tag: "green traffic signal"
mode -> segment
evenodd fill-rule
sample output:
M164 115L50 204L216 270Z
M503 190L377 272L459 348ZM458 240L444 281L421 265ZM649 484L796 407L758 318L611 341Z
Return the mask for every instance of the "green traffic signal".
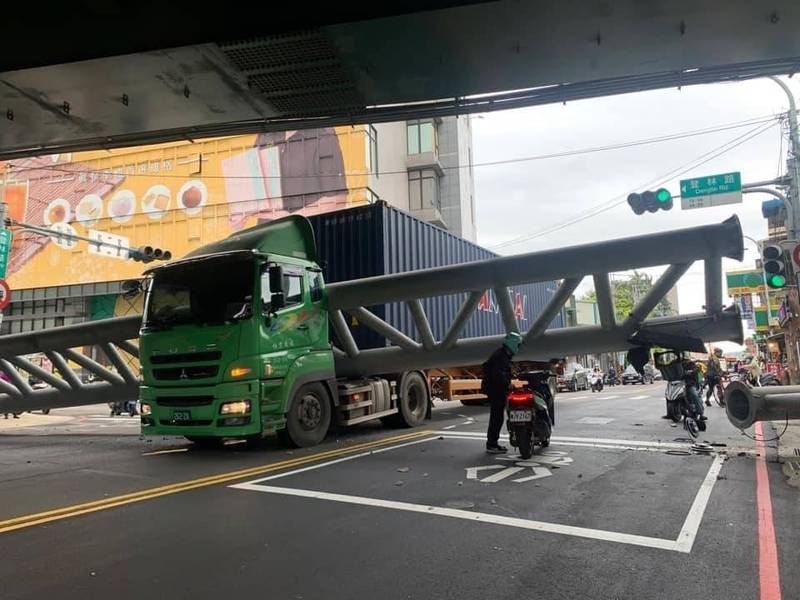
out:
M657 201L662 204L670 201L672 197L670 192L664 188L660 188L655 193Z
M772 274L767 277L767 284L769 288L776 289L780 289L786 286L787 280L785 276L780 274Z

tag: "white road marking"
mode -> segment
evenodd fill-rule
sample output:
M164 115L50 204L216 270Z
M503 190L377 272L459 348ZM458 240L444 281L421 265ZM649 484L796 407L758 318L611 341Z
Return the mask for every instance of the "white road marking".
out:
M500 466L503 470L488 477L480 481L483 483L494 483L502 480L521 471L525 470L525 467L516 467L518 466L504 468Z
M631 400L640 400L649 398L651 396L644 395L640 395L642 396L635 396L628 398Z
M616 419L611 418L599 417L584 417L577 420L576 423L584 424L605 425L615 420Z
M578 527L472 511L403 502L285 487L258 485L249 482L230 486L237 489L289 496L336 502L461 519L469 521L514 527L524 529L634 545L669 550L676 550L676 543L671 540Z
M676 550L681 552L690 553L698 531L712 491L725 459L723 455L717 454L714 459L710 468L696 496L681 530L676 541Z
M329 501L448 517L472 521L585 538L673 551L684 553L690 553L715 482L725 458L720 455L716 455L690 509L677 540L672 540L572 526L471 511L334 493L276 486L259 485L261 482L290 476L366 456L438 439L431 437L382 448L242 483L228 486L235 489ZM459 438L455 436L451 439L475 439L470 437Z
M392 446L375 449L329 461L274 475L247 482L249 484L257 484L260 482L267 481L322 468L336 464L384 452L391 450L436 440L436 437L431 437L411 441ZM238 486L229 486L233 488Z
M456 425L450 425L443 428L445 430L450 430L456 427Z
M617 395L610 395L608 396L603 396L601 397L605 400L615 399L621 397Z
M655 449L688 449L692 445L688 443L683 443L652 441L599 438L566 437L555 436L551 438L551 444L590 447L610 448ZM446 438L459 439L483 439L485 434L478 432L459 431L455 432L444 431L433 432ZM504 441L508 441L508 436L504 435L499 438Z
M569 398L574 399L585 399L591 397L587 395L581 395L579 396L569 396Z
M470 467L466 469L466 478L469 480L478 480L478 472L486 470L496 470L503 469L503 465L484 465L482 466Z
M535 466L530 466L534 473L532 476L525 477L512 480L516 483L522 483L551 476L552 476L552 472L548 469L543 467Z

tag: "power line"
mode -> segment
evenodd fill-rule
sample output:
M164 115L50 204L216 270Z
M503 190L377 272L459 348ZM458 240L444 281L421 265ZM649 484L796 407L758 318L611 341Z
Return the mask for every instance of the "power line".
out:
M731 140L658 177L633 188L638 189L662 185L674 178L705 164L769 130L775 126L774 122L764 126L759 126ZM531 234L527 234L489 247L495 250L527 241L550 234L603 213L625 203L628 191L588 210L589 212Z
M770 115L729 123L707 128L617 143L608 145L569 150L560 152L511 158L485 162L441 167L443 171L498 166L573 156L617 150L717 133L758 124L775 122L779 117ZM300 179L319 179L348 176L389 175L407 175L408 169L388 171L360 171L324 174L301 175L226 175L198 176L198 178L209 180L216 179L234 180L239 179L279 179L283 180ZM15 175L27 171L48 171L70 175L78 175L83 174L116 177L151 177L186 179L187 175L140 173L126 174L112 171L71 169L55 166L16 167L12 162L7 165L13 169ZM46 180L50 177L29 178L27 181Z

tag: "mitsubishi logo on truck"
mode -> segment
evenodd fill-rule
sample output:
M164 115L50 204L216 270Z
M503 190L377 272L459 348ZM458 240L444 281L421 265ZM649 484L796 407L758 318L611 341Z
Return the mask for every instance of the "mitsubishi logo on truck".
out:
M179 378L182 379L188 379L188 375L185 368L184 367L181 371Z

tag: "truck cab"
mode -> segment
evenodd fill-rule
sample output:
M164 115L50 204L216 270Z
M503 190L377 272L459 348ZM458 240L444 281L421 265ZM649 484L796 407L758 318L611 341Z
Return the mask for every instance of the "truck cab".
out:
M200 444L214 444L227 437L254 439L276 432L296 446L319 444L330 426L336 387L333 357L329 340L324 281L315 254L313 232L308 221L301 217L291 217L242 231L223 240L200 248L181 260L149 270L144 281L145 302L140 341L142 432L147 435L182 435Z

